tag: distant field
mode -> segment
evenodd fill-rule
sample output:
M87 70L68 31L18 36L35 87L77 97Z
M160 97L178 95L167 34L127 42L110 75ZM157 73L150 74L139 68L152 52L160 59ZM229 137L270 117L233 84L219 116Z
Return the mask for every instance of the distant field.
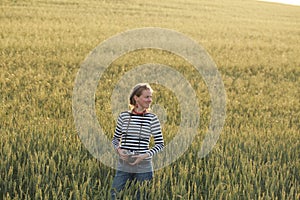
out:
M0 161L0 199L108 199L110 186L115 171L105 166L88 152L78 137L72 114L72 95L75 78L81 64L88 54L101 42L115 34L135 28L150 27L161 27L175 30L192 38L205 48L215 62L223 79L227 95L226 122L219 140L212 152L201 160L197 156L209 120L210 104L208 93L201 77L195 77L191 66L170 53L159 51L138 51L124 56L113 63L100 81L96 96L97 115L108 137L112 136L116 121L110 113L109 99L114 85L122 74L142 63L157 62L172 66L183 74L191 84L199 98L202 120L198 138L186 153L170 166L155 172L155 178L150 192L153 199L300 199L300 91L300 7L267 3L250 0L209 0L123 1L118 0L106 1L84 0L44 1L31 0L15 1L3 0L0 4L0 95L1 99L0 120L1 140ZM168 100L173 94L156 85L155 101L171 110L171 115L176 113ZM164 128L166 144L170 141L178 128L170 120ZM133 191L128 190L126 199L132 199Z
M296 6L300 6L300 2L297 0L261 0L265 2L277 3L291 5Z

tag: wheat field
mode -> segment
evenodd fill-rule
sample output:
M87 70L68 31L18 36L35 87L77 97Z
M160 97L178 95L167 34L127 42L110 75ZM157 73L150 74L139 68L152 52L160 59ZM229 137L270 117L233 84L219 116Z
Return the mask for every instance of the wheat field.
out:
M226 121L219 139L215 147L206 157L199 159L197 155L209 121L210 101L205 85L199 76L195 76L191 66L179 58L165 51L136 51L113 62L100 81L96 94L96 108L98 117L108 137L112 137L115 124L115 120L110 111L110 96L114 85L125 72L143 63L156 62L172 66L183 74L195 89L203 120L197 138L186 152L171 165L156 171L152 186L148 189L152 199L300 199L300 91L300 7L268 3L251 0L170 0L162 1L78 0L1 0L0 5L0 94L1 98L0 121L1 139L0 162L0 199L109 199L111 185L115 170L104 165L92 156L79 139L72 115L72 95L75 79L81 64L88 54L100 43L111 36L130 29L148 27L160 27L175 30L192 38L205 48L215 62L222 77L226 92ZM173 138L177 128L173 123L176 119L177 106L168 102L175 95L156 84L154 100L170 110L170 115L175 117L166 122L163 131L166 144ZM132 199L135 187L123 191L125 199Z

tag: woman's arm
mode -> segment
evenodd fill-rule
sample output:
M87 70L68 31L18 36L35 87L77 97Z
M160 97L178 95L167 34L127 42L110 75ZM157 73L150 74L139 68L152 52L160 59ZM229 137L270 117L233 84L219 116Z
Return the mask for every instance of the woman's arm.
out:
M117 120L117 124L116 127L112 141L112 143L116 151L119 148L122 135L122 125L123 121L121 115L122 114L120 114Z
M154 139L154 144L153 148L152 148L146 153L150 156L152 156L160 151L162 151L164 147L164 142L162 133L161 129L161 125L159 121L159 120L156 115L155 116L151 122L151 133Z

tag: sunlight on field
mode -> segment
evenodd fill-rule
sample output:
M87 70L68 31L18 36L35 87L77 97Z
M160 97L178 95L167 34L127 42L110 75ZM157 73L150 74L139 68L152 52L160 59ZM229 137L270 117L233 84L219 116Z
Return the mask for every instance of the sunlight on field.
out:
M300 0L260 0L258 1L269 2L278 3L291 5L300 6Z

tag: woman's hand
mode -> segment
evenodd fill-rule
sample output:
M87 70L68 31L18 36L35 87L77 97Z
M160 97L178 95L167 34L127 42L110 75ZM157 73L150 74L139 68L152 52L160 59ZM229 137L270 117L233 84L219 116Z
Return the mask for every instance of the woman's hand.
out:
M143 160L148 157L150 156L146 153L144 154L134 155L131 157L137 159L132 163L128 163L131 165L137 165L138 164ZM128 157L127 158L128 160Z
M118 153L121 160L128 161L128 155L122 151L124 151L124 150L120 148L117 149L117 153Z

